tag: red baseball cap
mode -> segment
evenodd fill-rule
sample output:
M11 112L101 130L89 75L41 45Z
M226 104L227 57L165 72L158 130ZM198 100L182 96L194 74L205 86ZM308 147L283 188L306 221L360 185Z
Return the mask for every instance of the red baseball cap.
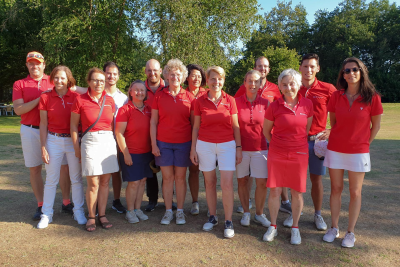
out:
M34 51L27 53L26 62L28 62L34 60L38 61L38 62L42 63L44 62L44 58L42 54L38 52Z

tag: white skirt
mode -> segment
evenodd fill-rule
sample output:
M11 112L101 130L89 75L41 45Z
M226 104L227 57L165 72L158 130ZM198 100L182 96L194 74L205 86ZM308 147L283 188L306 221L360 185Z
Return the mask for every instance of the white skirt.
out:
M370 155L371 154L367 153L349 154L336 152L335 151L327 150L324 161L323 166L334 169L342 169L355 172L370 172L371 168Z
M117 156L117 152L116 143L112 131L98 131L96 132L89 132L82 138L81 147L82 176L94 176L111 173L118 172L119 168Z

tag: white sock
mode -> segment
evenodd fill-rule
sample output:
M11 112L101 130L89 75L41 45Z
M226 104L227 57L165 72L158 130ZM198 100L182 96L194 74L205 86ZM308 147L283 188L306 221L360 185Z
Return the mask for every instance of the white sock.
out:
M171 211L172 213L172 209L168 209L165 211Z
M287 200L285 201L281 201L282 204L286 204L290 202L291 201Z
M183 209L177 209L177 212L183 212Z

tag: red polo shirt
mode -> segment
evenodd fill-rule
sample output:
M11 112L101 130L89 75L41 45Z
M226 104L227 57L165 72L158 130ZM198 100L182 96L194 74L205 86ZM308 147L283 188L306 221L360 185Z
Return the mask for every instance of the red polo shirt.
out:
M200 129L199 130L198 139L202 141L213 143L221 143L228 142L234 140L234 137L232 125L232 115L238 113L236 105L235 99L231 96L222 91L222 95L221 99L217 105L208 98L208 94L204 94L195 101L194 115L201 117Z
M309 99L313 102L313 107L314 111L313 120L310 130L309 135L315 135L321 132L326 129L327 117L327 108L329 100L332 94L337 91L335 87L331 84L319 81L315 77L315 81L309 89L303 86L300 87L299 94Z
M48 127L48 131L57 133L61 133L70 134L70 127L71 107L75 100L78 95L78 93L68 90L68 92L62 97L58 95L54 88L51 92L45 93L40 96L39 110L47 110Z
M71 111L77 114L80 114L80 119L82 126L82 130L83 132L96 121L101 108L102 100L106 101L104 107L101 117L94 127L89 131L92 132L103 130L106 131L112 131L113 114L115 111L115 103L112 97L106 94L105 90L103 91L102 96L99 101L99 103L93 100L90 94L91 89L88 87L88 91L84 94L77 96L72 106Z
M151 150L150 127L151 109L147 104L142 111L138 110L130 101L119 109L116 119L116 122L128 122L124 133L125 140L130 154L141 154L150 152Z
M192 130L190 118L191 108L191 104L194 99L194 95L181 88L179 93L175 97L170 94L169 89L169 85L156 93L153 102L152 109L158 110L159 114L159 119L157 129L157 140L169 143L183 143L191 141L191 132Z
M265 113L267 109L269 104L268 100L263 98L258 95L252 103L248 101L246 95L243 95L235 99L236 103L238 112L238 117L240 129L242 150L245 151L256 151L267 150L267 143L265 138L263 134L263 125Z
M12 102L19 99L23 99L24 103L27 103L36 99L40 97L41 93L48 90L52 90L53 86L50 82L50 77L44 74L41 80L37 81L33 79L29 75L24 79L19 80L14 83L13 87L13 91ZM39 109L36 107L30 111L26 113L21 115L21 124L39 126L40 122L40 118Z
M147 91L147 97L146 101L144 101L145 104L151 107L152 107L153 100L155 95L157 92L162 90L165 86L164 80L162 79L160 79L160 84L154 94L153 92L149 86L147 81L146 79L145 84Z
M282 97L276 101L270 104L266 112L265 117L267 119L274 122L272 137L270 144L270 149L277 149L283 151L303 152L307 153L308 149L307 134L306 130L308 118L313 116L313 106L312 101L299 95L298 104L293 109L293 110L288 107Z
M281 94L277 85L268 81L266 81L266 84L261 88L259 88L258 93L262 98L268 99L270 103L271 103L281 97ZM244 83L238 90L235 95L234 97L237 98L242 95L245 95L246 93L246 89Z
M370 144L369 143L371 123L371 117L382 114L383 110L380 96L378 95L373 96L371 104L363 103L359 102L362 98L360 95L354 102L350 108L349 102L345 94L344 89L333 93L328 105L328 112L335 113L336 119L336 123L332 128L327 148L332 151L351 154L364 153L368 153Z

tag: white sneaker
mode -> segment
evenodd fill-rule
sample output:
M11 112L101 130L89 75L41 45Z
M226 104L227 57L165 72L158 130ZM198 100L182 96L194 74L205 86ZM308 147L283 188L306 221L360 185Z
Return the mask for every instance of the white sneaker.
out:
M323 241L331 243L332 242L337 238L339 237L339 229L333 227L329 229L328 230L324 236L323 237Z
M135 212L134 211L134 210L131 211L127 210L126 213L125 217L128 222L131 223L138 223L139 221L139 220Z
M242 206L241 205L239 206L238 207L236 211L238 213L244 213L244 210Z
M290 228L292 227L293 223L293 218L291 213L290 216L286 219L285 220L283 223L284 226Z
M242 217L240 222L242 226L250 226L250 213L246 213L248 212L244 213Z
M199 204L198 202L194 202L193 204L192 202L192 207L190 213L193 215L198 215L199 213Z
M169 225L173 218L173 212L171 211L166 211L160 223L163 225Z
M271 222L267 219L265 214L258 215L256 214L254 218L254 222L258 223L259 224L260 224L265 227L269 227L271 224Z
M315 224L317 229L321 231L323 231L327 230L327 226L323 219L324 218L320 215L314 214L314 222Z
M142 221L148 220L149 219L147 215L143 213L144 212L140 209L137 209L135 212L136 216Z
M203 230L206 231L210 231L212 230L214 226L218 225L218 217L213 215L209 217L208 222L206 222L203 226Z
M178 225L182 225L186 223L185 216L184 212L182 211L177 211L176 214L176 224Z
M230 238L234 237L235 233L234 235L234 230L232 221L227 220L226 222L225 220L224 233L224 237L226 238Z
M354 244L356 240L354 233L350 232L351 233L347 232L343 240L342 239L342 243L341 246L343 247L350 248L354 247Z
M291 244L296 245L302 244L301 243L301 239L300 232L298 228L292 228L291 231Z
M87 223L87 220L83 211L75 211L73 216L74 220L76 220L77 221L79 225L83 225Z
M48 224L52 222L52 216L48 216L44 214L43 214L39 217L41 218L38 224L37 223L37 228L40 229L44 229L48 227Z
M263 238L264 241L269 242L273 241L274 239L278 234L277 229L273 226L269 226L267 231L264 235Z

